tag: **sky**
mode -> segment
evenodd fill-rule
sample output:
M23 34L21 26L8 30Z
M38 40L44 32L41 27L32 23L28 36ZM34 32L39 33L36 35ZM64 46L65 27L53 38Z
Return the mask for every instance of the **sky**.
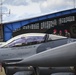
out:
M75 0L2 0L2 14L3 12L2 18L2 22L11 22L15 21L22 20L30 18L37 17L42 15L49 14L61 11L70 9L74 8L75 4ZM0 15L1 13L1 6L0 7ZM10 15L9 13L10 10ZM1 4L1 1L0 3Z

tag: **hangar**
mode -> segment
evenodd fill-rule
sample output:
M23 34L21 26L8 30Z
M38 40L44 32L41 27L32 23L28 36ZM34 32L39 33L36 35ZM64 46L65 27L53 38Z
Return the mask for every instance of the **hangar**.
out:
M54 13L50 14L37 17L23 20L6 23L3 23L0 27L0 31L1 39L0 40L6 41L15 36L23 33L28 33L32 32L36 33L34 32L38 33L36 32L45 33L43 32L47 33L51 33L49 34L53 33L53 30L56 29L57 29L58 33L57 31L58 34L59 30L62 30L64 36L64 30L66 29L70 32L71 36L71 37L76 38L76 9L74 8L75 9L71 9L67 10Z

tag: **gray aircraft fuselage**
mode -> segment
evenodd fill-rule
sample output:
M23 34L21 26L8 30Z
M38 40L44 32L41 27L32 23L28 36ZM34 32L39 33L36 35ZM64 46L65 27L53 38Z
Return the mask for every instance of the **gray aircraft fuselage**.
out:
M22 61L15 64L18 64L16 65L24 64L28 66L30 65L36 67L56 67L69 66L76 66L76 42L72 42L72 43L65 44L65 45L50 49L49 49L46 51L33 55L26 58Z
M2 48L0 48L0 63L5 61L8 60L13 60L24 59L22 58L27 57L35 54L49 49L52 48L65 44L66 44L68 39L66 38L64 39L56 40L42 43L33 45L26 46L18 47Z

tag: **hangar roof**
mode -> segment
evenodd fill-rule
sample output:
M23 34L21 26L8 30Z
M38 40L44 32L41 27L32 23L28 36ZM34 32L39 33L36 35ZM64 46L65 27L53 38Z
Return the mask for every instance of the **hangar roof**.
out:
M64 15L73 14L71 13L76 13L76 8L67 10L63 11L65 10L53 13L40 16L36 17L30 18L19 20L8 22L2 24L5 24L12 23L24 21L26 20L27 22L29 20L31 22L35 22L39 20L44 20L48 18L52 18L59 17Z

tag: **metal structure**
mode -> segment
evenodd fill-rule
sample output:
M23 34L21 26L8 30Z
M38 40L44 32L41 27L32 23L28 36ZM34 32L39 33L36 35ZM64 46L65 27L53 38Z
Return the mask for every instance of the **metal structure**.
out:
M10 14L10 12L8 13L4 13L3 10L2 6L3 8L3 4L2 0L0 0L0 41L3 41L3 22L2 24L3 20L3 15L6 14Z
M2 22L2 0L1 0L0 5L0 41L3 41L3 33Z
M46 15L33 18L29 19L22 20L13 22L5 23L3 25L3 30L4 36L3 34L4 39L3 37L4 41L6 41L13 37L13 33L18 31L22 28L21 27L25 26L26 25L34 24L39 22L39 24L45 20L46 22L49 18L50 22L52 19L60 18L65 19L64 17L65 15L67 19L67 16L71 15L69 16L74 16L75 22L73 23L70 22L71 26L72 24L76 23L76 18L75 13L76 15L76 9L69 9L71 10L67 10L56 13ZM76 26L73 26L73 29L76 30ZM26 33L22 31L24 30L20 31L21 32L23 32L20 34L24 33ZM16 35L19 35L19 31L17 34L16 32ZM63 24L66 26L66 23ZM74 33L75 37L76 35L75 36L76 33ZM25 31L27 31L26 28ZM61 25L63 25L62 23ZM30 30L29 32L31 32ZM74 32L76 32L75 30ZM69 19L69 21L70 21L70 20ZM33 30L33 29L32 28L32 30ZM38 29L38 31L39 31L39 30ZM75 24L75 25L76 25L76 24Z
M74 4L74 9L75 7L75 0L73 0Z
M3 8L1 7L3 7L3 3L2 0L0 0L0 23L4 22L3 21L3 15L6 14L4 15L9 14L10 14L10 10L8 13L3 12Z

